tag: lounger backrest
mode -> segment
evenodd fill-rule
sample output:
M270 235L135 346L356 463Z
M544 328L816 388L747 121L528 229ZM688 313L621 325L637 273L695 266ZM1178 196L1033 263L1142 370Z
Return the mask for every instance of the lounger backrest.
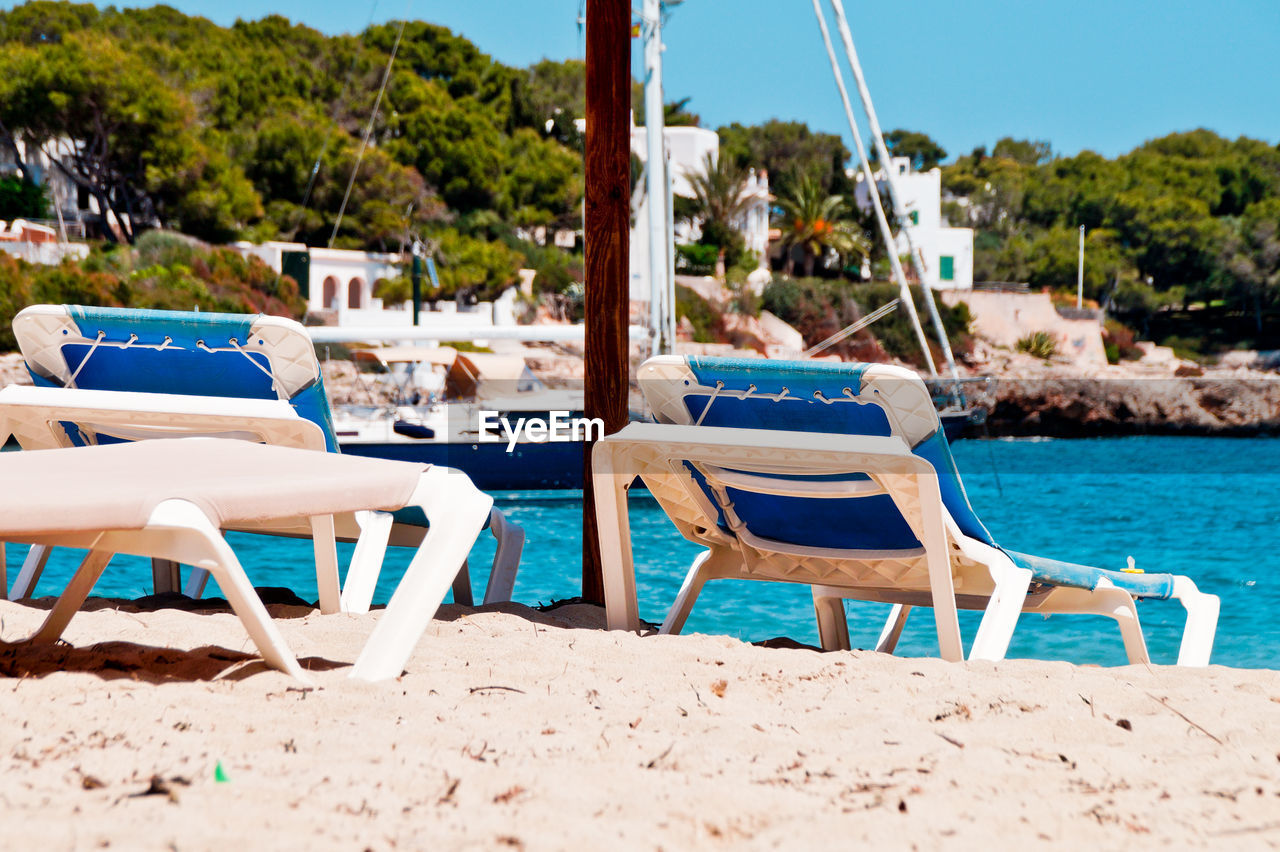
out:
M330 410L313 346L305 329L293 320L274 316L140 310L96 307L39 305L26 308L14 318L13 329L35 384L45 386L238 398L287 400L300 416L319 425L325 434L328 450L337 451Z
M640 384L659 421L719 427L754 428L851 435L899 436L937 469L944 503L962 532L990 544L995 543L970 506L927 388L913 372L890 365L669 356L652 359L640 367ZM736 515L754 535L790 544L849 549L909 549L920 545L888 496L835 499L780 496L729 490ZM693 475L715 505L714 497L698 472ZM831 477L846 481L858 475ZM722 529L729 526L721 512Z

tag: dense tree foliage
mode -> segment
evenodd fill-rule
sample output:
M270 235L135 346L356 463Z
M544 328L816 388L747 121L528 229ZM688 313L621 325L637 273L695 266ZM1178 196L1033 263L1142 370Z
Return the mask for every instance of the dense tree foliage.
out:
M845 173L850 155L839 135L813 132L802 122L785 122L774 119L757 126L745 126L735 123L718 129L722 155L742 169L750 168L767 169L771 186L775 194L788 193L790 184L805 177L813 178L830 194L852 197L852 185Z
M815 262L833 253L842 266L854 258L861 259L869 254L869 242L859 228L848 217L848 203L843 196L827 194L819 183L809 175L792 184L788 192L778 198L779 215L777 220L781 233L780 242L786 255L785 270L789 276L793 272L795 250L800 251L805 276L813 276Z
M1036 287L1075 291L1078 226L1086 226L1085 297L1108 305L1142 329L1161 308L1194 306L1208 315L1249 313L1254 334L1248 339L1223 340L1206 330L1198 343L1205 349L1227 344L1258 344L1266 316L1280 309L1280 148L1248 137L1230 140L1203 129L1156 138L1112 160L1088 150L1071 157L1054 157L1048 143L1001 138L989 152L980 147L943 168L944 188L958 200L946 206L952 224L975 226L975 279L1027 282Z
M925 133L901 129L894 129L885 134L885 146L893 157L907 157L911 160L912 168L917 171L927 171L939 165L947 156L947 151ZM870 155L874 161L876 157L874 152Z
M276 15L223 28L164 6L129 9L37 0L0 13L0 146L27 176L19 148L57 153L69 178L109 213L104 238L133 242L149 227L173 228L211 241L276 238L337 247L395 250L416 237L443 255L478 257L508 253L510 247L484 248L502 236L487 226L477 233L468 223L500 221L507 226L573 227L580 219L583 190L581 140L571 120L583 114L583 63L542 62L525 71L503 66L448 29L419 21L406 22L376 118L373 110L400 27L398 22L374 26L360 35L329 37ZM471 280L463 272L446 280ZM345 216L334 228L346 197Z

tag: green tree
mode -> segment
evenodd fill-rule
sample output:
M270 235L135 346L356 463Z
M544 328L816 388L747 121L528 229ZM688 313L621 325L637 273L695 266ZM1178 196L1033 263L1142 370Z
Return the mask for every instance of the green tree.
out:
M1280 197L1271 197L1249 206L1236 223L1229 237L1223 244L1222 259L1225 274L1238 299L1252 307L1257 333L1263 333L1263 308L1280 301Z
M1052 157L1052 150L1050 144L1046 141L1017 140L1010 137L1004 137L996 142L991 154L993 159L1007 159L1024 166L1035 166L1049 161Z
M725 267L735 265L743 249L744 241L734 226L736 222L749 208L752 200L745 193L747 176L744 170L728 157L719 157L710 152L704 158L700 172L690 175L688 179L693 192L694 207L700 220L703 235L700 242L719 248L718 273L722 275Z
M884 138L886 146L893 157L909 157L914 171L927 171L939 165L947 156L947 151L925 133L900 129L888 131Z
M50 207L50 203L45 186L39 186L24 178L10 175L0 177L0 220L11 220L19 218L29 218L38 219L47 217Z
M828 193L850 195L853 185L845 173L845 165L851 155L839 135L812 132L803 122L785 122L774 119L757 126L746 126L736 123L719 128L720 154L741 169L753 168L767 170L771 178L771 187L776 194L787 192L789 182L797 175L812 175Z
M38 145L53 146L71 140L59 159L61 171L97 199L100 209L112 213L123 238L133 241L140 227L186 214L196 228L218 237L258 213L258 198L245 186L243 174L195 135L193 105L138 60L105 37L77 31L52 44L31 47L11 45L0 57L0 122L11 133L20 133ZM195 191L202 199L184 204L179 199Z
M793 270L792 248L798 248L802 253L805 276L813 276L815 262L830 252L834 252L844 263L855 257L865 257L869 252L869 244L865 237L846 216L847 204L843 197L826 193L820 183L811 176L803 176L791 182L791 191L778 198L779 215L776 220L781 232L780 242L786 252L786 271L789 276Z

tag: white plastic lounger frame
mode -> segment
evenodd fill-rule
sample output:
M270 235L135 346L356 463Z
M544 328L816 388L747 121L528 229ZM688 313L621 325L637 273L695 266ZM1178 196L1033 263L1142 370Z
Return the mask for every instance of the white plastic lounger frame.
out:
M55 642L94 587L114 552L154 557L196 566L211 572L266 662L304 682L310 681L282 639L232 551L209 516L192 501L204 497L201 486L184 482L181 477L164 472L145 481L148 488L171 489L176 497L158 502L142 528L68 532L54 532L32 529L6 536L5 540L39 545L84 548L90 551L31 642ZM374 681L398 676L457 575L492 506L492 498L477 490L465 476L435 465L420 473L405 506L419 508L431 523L393 595L354 664L350 678ZM111 494L112 483L92 474L76 484L92 493ZM337 596L337 565L328 565L319 585L332 596ZM339 456L329 456L339 479L347 460ZM187 439L193 442L182 453L201 453L202 439ZM97 452L97 448L51 450L49 454ZM332 526L332 515L303 518L304 522L315 522L318 517ZM295 451L286 449L260 448L274 453ZM239 446L236 442L216 441L220 445ZM250 477L245 483L246 490L255 487ZM12 492L13 499L21 499L21 489ZM288 507L282 506L282 515L288 519ZM49 522L56 529L56 517Z
M920 586L925 599L935 607L940 650L944 659L963 659L952 576L946 555L945 534L936 474L928 462L913 455L899 438L824 435L819 443L808 433L653 424L632 424L596 443L592 458L596 506L599 523L607 620L610 629L640 630L625 491L638 474L689 540L707 544L711 550L699 558L706 571L692 572L680 594L690 605L702 583L712 575L811 583L820 578L835 580L840 571L837 553L819 548L789 547L785 559L758 559L735 548L731 537L716 528L716 513L683 464L695 459L702 470L729 468L736 472L774 474L867 473L877 493L888 494L924 547L910 554L926 574Z
M638 473L685 538L709 548L694 561L660 632L679 633L703 586L710 579L747 578L811 584L822 645L830 650L850 648L842 598L893 603L894 607L877 643L877 649L892 653L912 605L938 605L937 578L928 541L922 551L853 551L790 545L754 537L744 524L735 525L731 507L712 505L683 463L694 464L715 494L728 487L770 495L845 498L886 493L875 466L855 471L835 458L827 468L812 461L845 441L870 438L799 432L696 426L682 397L699 385L682 356L659 356L641 365L640 384L658 420L695 430L665 453L655 453L652 436L630 427L596 445L592 471L602 479L596 495L606 567L613 555L615 533L629 543L626 522L613 520L619 499L625 516L625 497L603 483L629 483ZM986 611L970 651L970 659L1003 659L1021 612L1096 614L1114 619L1119 625L1127 657L1132 664L1150 662L1133 596L1102 578L1094 589L1032 585L1032 572L1015 564L1005 552L963 534L938 496L944 536L940 554L949 564L950 607ZM834 404L873 404L881 407L899 444L920 442L940 427L928 393L914 372L886 365L873 365L865 372L861 397L828 401ZM1219 598L1199 591L1189 578L1177 576L1170 596L1182 603L1188 614L1177 663L1207 666L1216 629ZM722 451L706 455L704 448L742 442L748 434L777 446L772 472L795 474L862 472L874 482L796 482L741 474L747 468L736 462L723 471ZM951 631L949 613L938 611L940 650L947 659L959 659L958 645L943 644L943 621ZM610 627L638 628L637 616L610 616ZM622 574L631 579L630 551L627 543ZM722 531L717 524L724 510L733 532ZM706 395L751 393L713 389ZM913 528L921 521L902 514Z
M55 643L86 599L113 555L119 553L172 560L201 567L216 578L234 612L243 624L265 662L303 682L311 682L287 646L245 574L237 558L210 520L195 504L183 499L171 499L160 503L153 511L144 528L133 530L108 530L96 533L30 535L17 540L48 548L58 546L89 549L88 553L41 626L27 641L38 644Z
M16 386L0 389L0 416L26 451L70 446L63 423L75 423L88 440L95 443L98 433L131 440L205 436L243 439L272 445L325 451L325 438L319 426L299 416L285 401ZM389 513L364 511L333 519L294 520L260 528L238 528L245 531L313 538L322 612L367 613L388 544L417 548L427 531L414 524L396 524ZM493 507L489 520L497 546L483 602L488 603L510 600L523 546L524 532ZM48 547L32 547L8 595L13 600L26 598L34 589L50 553ZM155 560L155 590L160 592L177 590L180 586L177 562ZM336 540L356 541L343 590L338 594ZM466 562L453 584L454 601L468 606L473 602ZM183 590L189 597L201 596L209 574L196 567ZM323 580L332 573L333 582Z
M174 345L167 336L162 344L139 343L135 334L127 341L107 341L102 331L81 330L67 305L30 305L15 315L12 328L30 370L62 386L59 390L75 390L77 375L99 347L118 349L132 348L162 350ZM256 315L244 341L229 340L226 347L208 346L200 339L194 345L209 352L232 351L265 355L269 366L254 365L269 377L281 401L321 380L321 371L309 332L298 322L283 317ZM358 568L356 588L364 591L342 596L343 611L366 612L388 543L413 548L424 532L410 524L395 524L384 541L379 521L365 516L358 528L341 538L360 540L351 570ZM496 506L491 511L489 529L497 545L483 600L485 604L510 600L525 540L523 529L507 520ZM147 421L146 428L131 432L126 407L115 415L112 435L131 440L148 437L175 437L175 424L164 419L183 403L147 402L158 405L159 417L151 417L145 408L133 409L139 418ZM189 435L214 434L221 437L248 437L235 434L234 418L211 429L193 417L184 427ZM190 411L253 412L254 407L238 408L239 403L262 401L218 397ZM155 565L156 591L174 591L180 586L177 565ZM474 603L468 570L465 565L454 586L454 601L466 605ZM88 353L73 370L61 348L71 341L90 346ZM300 442L274 430L258 439L284 446L313 446L311 436ZM198 597L208 577L197 569L183 591ZM131 403L141 406L139 399L165 399L170 394L140 394ZM47 557L47 553L29 553L29 563ZM359 577L366 571L373 571L373 580L366 583ZM203 321L199 314L189 314L187 323ZM311 422L291 410L292 417L301 423ZM321 438L337 444L330 434ZM90 427L89 441L95 440Z

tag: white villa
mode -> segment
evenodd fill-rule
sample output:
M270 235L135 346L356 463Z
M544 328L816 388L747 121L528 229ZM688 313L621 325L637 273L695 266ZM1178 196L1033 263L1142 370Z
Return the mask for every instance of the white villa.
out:
M669 159L673 196L694 197L689 177L702 172L707 154L718 156L719 144L717 132L699 127L679 126L664 128L664 141ZM735 225L745 238L747 249L755 253L763 265L767 263L769 238L769 205L771 200L767 172L749 171L746 192L752 201L747 211ZM631 299L648 302L649 296L648 274L649 258L648 200L641 183L636 192L642 196L633 207L633 225L630 232L630 247ZM677 222L674 229L675 243L689 243L695 241L702 235L697 223ZM646 132L644 127L633 124L631 130L631 150L643 163L647 158Z
M909 157L893 157L890 164L894 174L895 187L911 221L909 228L912 240L923 256L925 268L925 282L937 290L971 289L973 284L973 232L971 228L945 226L941 213L941 171L937 168L924 172L913 172ZM849 170L850 177L857 181L854 200L863 211L871 210L871 201L862 171ZM882 197L887 197L884 174L882 170L876 173L876 181ZM905 257L908 252L908 244L904 234L898 234L899 254Z
M57 161L71 156L76 143L65 137L50 141L44 146L33 145L19 135L15 140L19 155L26 166L31 181L37 185L47 187L54 217L60 235L64 233L73 238L82 238L89 234L108 228L118 232L119 225L112 210L107 211L105 221L96 198L70 178L58 165ZM11 151L0 147L0 174L15 174L20 171Z
M382 309L381 300L373 297L378 283L401 276L402 257L398 254L308 247L301 243L270 241L257 245L242 241L230 246L244 255L257 257L277 272L291 275L296 279L311 311L359 309Z

